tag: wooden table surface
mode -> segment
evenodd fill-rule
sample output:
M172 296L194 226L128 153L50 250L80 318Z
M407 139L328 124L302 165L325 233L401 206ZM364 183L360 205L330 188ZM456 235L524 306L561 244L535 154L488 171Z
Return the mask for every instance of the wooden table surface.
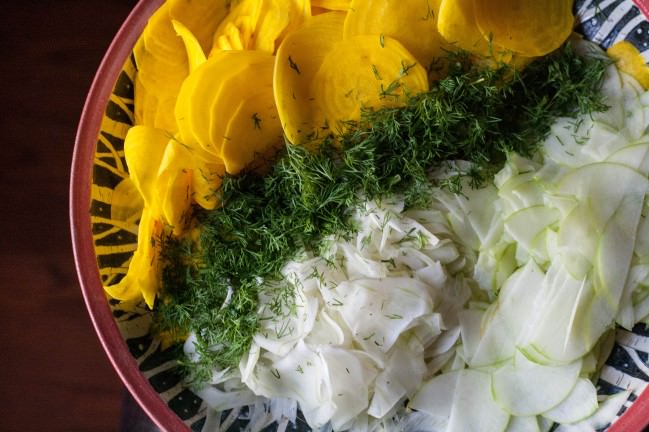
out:
M69 172L77 124L90 83L102 57L119 26L136 2L131 0L21 0L0 6L0 150L0 377L0 431L103 431L134 430L119 426L125 390L103 351L93 329L84 305L73 262L68 220L68 194Z

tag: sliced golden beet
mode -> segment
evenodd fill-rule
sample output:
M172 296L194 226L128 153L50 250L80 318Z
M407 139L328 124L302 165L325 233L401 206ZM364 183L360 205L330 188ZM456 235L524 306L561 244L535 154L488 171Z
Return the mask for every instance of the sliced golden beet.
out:
M205 47L210 47L213 33L228 10L225 1L201 0L171 0L162 5L152 16L135 46L134 54L138 70L135 82L136 116L138 123L165 130L174 134L177 130L174 114L175 101L183 80L187 77L190 69L188 58L189 53L195 66L199 59L199 51L193 46L197 42L201 45L201 51L205 52ZM174 26L173 21L181 22L182 26ZM197 40L189 42L189 34Z
M574 23L574 18L572 12L573 0L473 0L476 24L484 36L489 38L497 45L525 56L539 56L547 54L559 47L571 34Z
M311 5L310 0L273 0L266 3L274 5L268 8L268 13L262 15L262 19L257 29L257 38L255 41L255 49L273 53L275 53L282 40L290 33L302 27L305 22L311 18Z
M207 53L211 48L214 34L221 23L230 11L230 1L226 0L167 0L169 4L169 15L171 19L181 22L196 38L199 42L204 52Z
M453 46L472 53L483 56L488 56L491 52L489 41L484 36L477 25L473 0L441 0L438 13L437 26L440 35L449 43Z
M203 155L172 139L168 144L160 164L157 187L161 198L161 212L166 222L173 227L175 235L182 235L189 221L191 204L195 202L204 208L213 209L217 204L215 192L220 185L225 171L223 162L218 158L210 155L207 161Z
M408 3L408 7L404 7L403 1L395 0L377 0L370 2L366 0L352 0L345 22L343 38L347 38L357 35L367 35L372 34L389 36L397 40L427 69L435 59L445 56L445 50L452 48L437 31L437 20L440 0L415 2Z
M252 17L240 17L241 25L236 25L232 22L228 22L223 28L221 33L215 38L214 45L210 54L223 50L241 50L246 49L246 44L250 37L250 33L244 33L247 31L252 32Z
M311 16L310 0L243 0L232 11L217 30L214 36L214 42L210 57L219 50L236 49L258 50L273 54L285 35L294 29L299 28L306 19Z
M185 25L178 21L172 19L172 24L176 32L183 42L187 53L188 63L190 73L195 70L199 66L206 61L206 55L198 40Z
M311 4L312 10L315 8L320 10L337 11L348 11L350 8L351 0L311 0Z
M192 172L191 168L193 164L192 156L188 149L172 139L167 144L158 171L158 176L156 180L156 187L158 192L160 213L167 224L171 226L174 234L178 236L182 234L188 223L192 199Z
M206 209L214 209L218 203L216 192L220 186L222 179L225 174L225 165L221 162L216 161L212 162L207 162L197 157L194 162L194 166L192 170L192 197L197 204Z
M250 49L260 50L269 53L274 53L276 48L276 41L290 23L290 14L294 0L260 0L261 7L260 16L251 39L251 43Z
M429 90L427 72L401 43L387 36L371 35L359 35L337 42L327 54L312 81L311 90L314 98L321 107L328 124L336 130L342 130L343 122L360 119L361 107L374 108L400 106L406 101L406 96Z
M624 72L632 76L642 85L644 89L649 89L649 68L639 51L634 45L627 41L619 41L607 50L607 54L616 61L617 67Z
M161 199L160 208L163 219L172 229L174 235L179 236L183 234L189 223L191 215L192 191L192 170L188 169L165 171L160 174L159 181L164 183L166 187L161 191Z
M144 125L152 127L156 127L156 117L160 103L158 98L155 93L147 91L144 87L139 76L136 74L134 78L134 125ZM176 128L175 118L171 125L158 125L160 129Z
M151 208L156 206L159 199L157 188L157 183L158 171L168 142L170 137L162 130L146 126L135 126L130 128L126 136L124 146L124 152L130 178L142 197L145 207Z
M135 58L139 74L145 86L160 93L172 93L177 90L188 72L188 64L184 45L174 29L168 11L168 4L164 3L151 17L141 36L141 48L134 50Z
M256 0L242 0L236 5L224 19L214 33L212 46L210 51L208 57L212 56L217 52L224 50L241 49L252 49L254 35L259 21L262 8L262 1Z
M272 55L259 51L221 51L211 57L193 73L188 78L183 85L176 106L176 116L179 127L179 140L194 150L204 151L202 155L207 161L216 160L221 161L222 148L226 140L226 127L240 104L260 93L268 93L268 106L273 106L272 85L274 59ZM258 146L262 143L253 143L249 145ZM214 160L205 154L216 156Z
M144 203L138 190L130 178L126 176L112 191L112 195L110 200L111 206L110 205L111 211L110 217L111 219L124 222L135 219L135 217L141 213Z
M476 19L473 0L441 0L437 27L440 34L450 45L452 51L453 47L475 54L475 60L482 63L486 66L497 67L503 64L508 64L516 68L521 68L531 61L533 57L515 53L511 50L501 46L490 39L490 35L486 35L480 31Z
M261 51L225 52L221 60L223 64L243 62L247 65L240 73L230 78L218 96L214 98L211 107L213 118L211 132L212 137L220 151L220 156L228 173L235 174L255 159L255 155L282 142L282 131L273 96L273 72L275 61L274 57Z
M153 307L154 300L159 288L160 263L159 259L160 247L160 238L164 228L164 224L160 209L160 197L158 189L158 175L159 167L169 140L165 132L151 127L141 125L130 128L125 138L124 153L129 170L130 180L142 199L143 203L142 211L138 225L138 236L137 247L130 261L126 274L117 284L105 286L105 290L111 297L125 301L135 300L143 297L149 307Z
M137 247L130 261L126 275L116 284L103 287L107 294L116 299L124 301L129 301L143 298L149 307L153 308L155 298L160 286L160 241L163 230L163 223L153 215L152 209L145 207L142 213L138 229L138 238Z
M178 96L175 107L175 117L178 124L178 139L184 144L190 147L219 157L220 149L212 135L213 123L223 122L217 117L223 113L212 113L212 105L217 102L224 88L230 85L231 80L236 81L236 77L249 66L246 56L228 55L235 53L242 53L246 51L223 51L210 58L187 77L183 83ZM219 102L226 104L236 104L236 98ZM222 125L220 134L222 138L225 125Z
M279 148L283 143L283 134L281 124L274 102L272 85L268 85L260 92L253 96L246 99L233 114L227 126L225 134L226 138L223 143L221 155L228 172L234 174L238 173L252 162ZM269 76L269 84L272 84L272 72Z
M295 144L303 143L309 139L313 133L326 125L325 118L319 101L315 99L312 90L312 82L324 58L336 43L342 39L345 12L329 12L315 16L301 28L287 35L277 50L273 82L275 101L283 129L288 140Z
M135 46L133 52L138 70L134 84L135 102L135 114L136 124L141 124L175 133L177 128L173 114L173 109L178 91L189 70L186 50L182 40L175 32L169 14L169 7L166 2L152 16Z
M272 91L273 68L275 60L273 56L261 51L228 51L214 58L219 64L219 68L214 68L214 74L222 78L225 84L219 93L213 96L210 106L211 121L210 126L210 134L219 155L222 159L223 146L229 141L226 130L229 123L240 104L251 98L255 97L260 93L269 93L268 104L274 106ZM227 69L238 70L238 74L233 74ZM224 159L223 161L227 168L228 164ZM249 145L257 145L253 143Z

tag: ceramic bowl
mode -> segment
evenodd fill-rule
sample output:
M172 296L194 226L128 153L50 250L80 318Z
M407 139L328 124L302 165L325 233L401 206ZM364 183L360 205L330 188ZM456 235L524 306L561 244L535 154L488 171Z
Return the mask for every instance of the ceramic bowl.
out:
M129 224L117 223L111 218L111 192L127 174L123 151L124 137L133 120L133 81L136 71L131 49L152 13L162 4L162 0L142 0L135 7L113 40L96 74L84 107L77 134L71 174L71 227L77 270L86 305L100 340L112 364L135 399L156 424L163 430L176 431L189 430L200 431L204 426L207 407L201 399L184 386L170 354L149 331L151 313L144 305L134 311L121 309L119 302L108 299L102 285L123 274L137 239L137 214ZM600 395L617 393L630 386L637 388L628 398L622 410L606 421L610 424L602 430L622 432L641 431L649 422L649 392L640 393L649 378L649 328L639 324L632 331L617 330L617 342L598 382ZM579 22L577 29L588 38L606 48L619 40L626 39L635 45L649 62L649 2L625 0L587 1L576 1L575 10ZM245 426L245 418L236 424Z

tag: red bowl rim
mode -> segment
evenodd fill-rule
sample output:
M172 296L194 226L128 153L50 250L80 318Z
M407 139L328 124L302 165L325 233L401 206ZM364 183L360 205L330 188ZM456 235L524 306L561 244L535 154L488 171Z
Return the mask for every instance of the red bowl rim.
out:
M172 431L190 430L187 426L167 405L139 370L137 363L130 353L109 307L101 281L97 265L91 228L90 209L92 170L96 144L105 108L119 74L125 62L131 54L132 48L151 15L162 4L164 0L141 0L132 10L114 37L96 73L83 108L76 136L70 178L70 220L73 251L77 272L86 306L96 332L109 359L124 384L141 407L160 429Z
M631 432L635 431L640 432L646 431L646 429L649 424L649 385L644 390L627 410L616 420L608 431L609 432Z
M110 361L124 384L136 401L161 430L172 431L191 430L167 405L140 371L136 361L131 355L108 305L97 266L91 228L90 209L92 174L95 147L106 105L118 76L136 41L153 12L162 4L165 0L140 0L128 16L114 37L95 75L83 108L76 136L70 178L70 213L72 244L76 268L85 303L95 330ZM609 432L640 431L649 424L649 389L647 389L611 427Z

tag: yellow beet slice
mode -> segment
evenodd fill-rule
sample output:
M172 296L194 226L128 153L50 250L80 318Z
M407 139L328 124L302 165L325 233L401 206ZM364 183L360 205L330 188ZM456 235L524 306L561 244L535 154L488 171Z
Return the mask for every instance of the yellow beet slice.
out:
M172 227L174 234L178 236L182 234L189 221L189 217L192 200L192 173L191 168L193 164L191 152L172 138L167 143L158 171L158 176L156 180L156 187L159 197L160 212L166 223Z
M427 72L416 60L403 45L393 38L376 35L359 35L336 43L324 58L320 68L312 80L311 90L314 98L321 106L327 123L336 130L341 130L343 122L360 119L361 107L374 108L400 106L406 101L406 96L429 90Z
M218 123L219 119L213 118L212 107L225 87L229 85L229 81L234 79L249 66L246 56L228 56L228 54L244 52L245 51L224 51L210 58L188 76L182 85L175 106L175 116L178 126L178 139L184 144L196 150L201 150L206 153L219 157L220 147L216 147L216 142L211 134L212 122ZM236 100L221 101L228 104L234 104ZM221 138L225 126L223 125L221 132Z
M208 56L209 57L222 50L243 49L252 49L253 45L252 40L260 17L262 6L262 1L256 0L242 0L235 6L220 24L213 36L213 42L212 47Z
M272 81L274 62L274 56L261 51L228 51L216 56L212 73L223 81L225 85L221 87L219 93L211 95L211 102L209 106L210 122L210 135L218 154L222 159L223 145L230 140L226 132L227 125L241 103L259 93L270 91L268 103L275 110L272 95ZM239 70L235 75L230 70ZM228 163L223 159L227 169Z
M104 286L106 293L117 300L128 301L144 298L148 308L153 308L155 298L160 286L160 240L163 230L163 225L161 221L152 215L152 209L144 207L138 228L138 237L137 248L130 261L128 269L125 275L117 284Z
M521 69L534 58L515 53L510 50L499 45L490 39L490 35L483 34L477 24L473 0L441 0L437 24L438 31L450 46L450 50L457 49L466 51L474 55L476 62L480 62L486 66L497 67L503 64L508 64L516 69Z
M189 72L186 50L182 40L175 32L169 14L169 6L167 2L152 15L134 49L134 54L138 70L134 86L136 105L136 120L137 124L142 124L161 129L174 133L177 129L173 115L174 102L182 82ZM147 100L145 110L137 107L143 100Z
M208 162L196 157L192 171L192 197L197 204L206 209L214 209L218 203L216 193L221 184L222 179L225 174L225 166L221 161Z
M130 178L142 197L145 207L151 208L156 206L159 198L157 191L157 183L158 171L169 140L169 136L164 131L146 126L135 126L130 128L125 138L124 148L124 152Z
M632 76L642 85L644 89L649 89L649 68L639 51L634 45L627 41L619 41L607 50L607 54L616 61L617 67L624 72Z
M135 219L141 212L144 204L141 196L138 190L135 186L130 178L126 177L113 189L110 201L111 205L111 219L124 222Z
M161 211L167 223L173 226L174 234L181 235L187 226L191 203L195 202L204 208L213 209L217 204L215 192L221 184L221 180L225 172L224 166L221 160L213 156L209 162L196 152L172 139L167 145L158 173L158 190L161 197Z
M238 173L252 162L261 157L268 157L284 143L282 129L278 114L273 100L272 75L271 71L263 91L246 99L233 114L227 126L221 153L227 172L234 174Z
M226 128L241 103L262 93L269 95L263 110L259 108L260 114L269 111L275 112L272 90L274 59L272 55L259 51L220 51L213 56L190 75L183 85L176 106L176 117L178 122L181 142L193 149L204 150L203 156L207 162L221 161L223 144L227 142ZM240 155L234 165L223 159L222 163L238 172L243 164L248 163ZM249 144L255 149L267 146L265 142ZM250 125L254 122L250 119Z
M438 14L437 27L440 35L449 43L455 47L478 55L485 56L490 55L490 48L488 40L483 35L477 25L474 7L473 0L441 0Z
M569 0L473 0L476 23L483 35L492 38L493 42L497 45L525 56L541 56L549 53L559 47L571 34L574 23L574 18L572 13L573 1Z
M172 19L172 24L176 32L181 38L184 44L187 54L189 70L190 73L198 68L203 63L206 61L206 56L197 38L193 35L189 29L180 22Z
M299 144L308 141L314 133L327 125L320 103L314 97L312 89L312 82L324 58L336 42L342 39L345 12L329 12L315 16L301 28L287 35L277 50L273 84L275 101L284 133L289 141L294 144Z
M230 11L230 5L231 1L225 0L167 0L169 4L169 15L171 19L181 22L196 38L205 53L209 52L212 45L213 35L223 20Z
M302 26L303 22L311 16L311 11L310 0L264 0L262 8L261 16L254 40L254 49L264 51L270 53L275 53L277 47L286 34Z
M140 77L136 74L134 78L134 124L155 127L156 123L156 117L158 113L158 109L160 102L155 93L146 91L143 85ZM176 128L175 120L174 118L170 125L158 125L161 129Z
M300 27L304 21L311 16L311 6L309 0L243 0L233 10L218 28L214 36L214 44L210 56L219 50L237 49L258 50L270 53L274 52L284 36L291 31Z
M351 0L311 0L311 5L312 9L315 8L324 10L335 11L348 11L350 8Z
M133 300L143 297L149 307L153 307L154 300L159 287L159 259L160 246L159 242L164 226L160 212L160 198L157 187L159 166L164 154L168 140L166 132L147 126L135 126L130 128L125 138L124 151L129 172L130 180L141 196L144 204L138 227L138 238L137 247L130 261L128 269L123 279L116 284L104 287L107 293L114 298L125 301Z
M174 114L175 101L181 85L189 72L188 51L193 57L198 51L187 49L183 41L189 33L194 36L204 51L211 46L212 35L228 10L227 1L199 0L170 0L162 5L152 16L135 46L134 54L138 70L135 82L135 112L136 124L142 124L175 133L177 129ZM173 21L179 21L186 30L186 34L181 38L174 27Z
M215 39L213 47L210 56L215 52L222 50L241 50L246 49L254 24L251 17L246 16L244 17L240 17L238 25L232 22L227 22L222 30Z
M416 2L410 2L406 8L401 0L377 0L370 2L366 0L352 0L344 25L343 39L346 39L356 35L367 35L372 34L389 36L399 41L418 61L423 67L428 68L434 60L444 56L444 51L452 47L442 38L437 29L437 20L440 0Z
M219 154L228 173L235 174L254 160L256 155L276 146L283 141L281 125L273 96L273 71L275 63L275 57L260 51L241 51L239 52L225 52L220 56L222 65L226 67L230 63L243 63L247 66L235 76L231 76L219 94L214 96L211 107L212 118L211 136L220 150Z

